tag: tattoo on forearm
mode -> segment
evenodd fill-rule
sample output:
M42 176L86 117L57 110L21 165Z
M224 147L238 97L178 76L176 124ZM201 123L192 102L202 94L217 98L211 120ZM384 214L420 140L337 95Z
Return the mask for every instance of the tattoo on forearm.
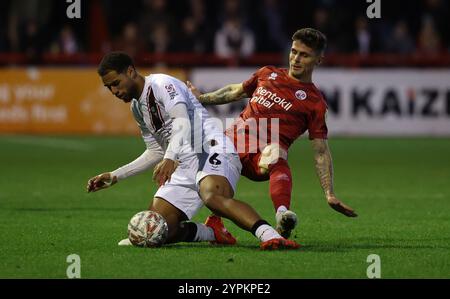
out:
M333 168L331 155L328 149L323 150L319 150L318 151L316 147L315 161L316 171L320 181L320 183L326 195L334 194L333 179Z
M242 94L238 94L236 91L235 87L232 85L228 85L216 91L210 93L204 94L199 97L200 102L204 104L214 104L212 105L223 104L228 103L242 98Z

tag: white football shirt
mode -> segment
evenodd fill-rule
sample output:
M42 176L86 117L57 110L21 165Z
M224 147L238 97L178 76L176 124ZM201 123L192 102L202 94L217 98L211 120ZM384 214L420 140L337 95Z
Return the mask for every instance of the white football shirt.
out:
M143 91L139 99L133 99L131 103L131 109L140 129L147 148L155 142L159 144L164 151L166 151L172 132L172 120L168 112L177 104L181 103L185 105L188 112L191 129L191 138L190 151L194 150L197 153L201 153L203 144L207 144L212 138L219 142L224 136L221 125L218 120L211 119L207 111L199 102L186 85L181 81L171 76L163 74L151 74L145 78L145 83ZM184 149L185 152L190 149Z

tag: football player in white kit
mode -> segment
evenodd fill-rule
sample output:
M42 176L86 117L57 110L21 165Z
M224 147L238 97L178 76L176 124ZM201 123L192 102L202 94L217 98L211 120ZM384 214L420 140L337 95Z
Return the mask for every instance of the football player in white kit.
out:
M137 72L131 57L121 52L111 52L103 57L98 69L98 73L104 84L117 97L126 103L131 103L131 109L140 129L147 148L143 154L134 161L111 172L102 173L90 179L87 188L88 192L94 192L112 185L126 178L154 167L153 178L160 186L156 193L149 209L157 212L165 218L168 224L169 232L166 243L197 241L210 241L222 244L233 244L237 241L224 227L219 217L210 216L204 225L187 221L193 217L204 204L216 215L227 218L243 229L252 232L261 242L261 249L294 249L300 246L293 241L281 237L276 230L263 220L251 206L233 197L242 166L232 142L208 115L206 110L182 81L164 74L151 74L145 77Z

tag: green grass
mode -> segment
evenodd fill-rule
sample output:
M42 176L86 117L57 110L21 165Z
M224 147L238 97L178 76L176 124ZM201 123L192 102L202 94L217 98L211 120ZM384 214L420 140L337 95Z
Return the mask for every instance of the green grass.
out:
M233 247L213 247L206 243L180 243L156 249L128 248L118 247L116 242L125 237L128 220L138 211L146 209L156 189L150 173L131 178L109 189L93 194L86 194L85 187L88 178L101 172L111 170L132 160L142 152L144 143L137 137L111 138L3 136L0 140L0 278L66 278L67 256L74 253L81 257L81 277L87 278L366 278L367 258L368 254L378 254L381 259L381 274L383 278L450 278L450 139L330 139L334 161L336 193L338 197L356 210L360 217L351 219L335 212L327 206L314 171L311 147L306 139L299 140L291 149L289 158L294 178L294 185L292 209L298 213L300 223L293 236L303 247L297 251L265 252L259 250L256 238L226 220L226 226L238 239L238 245ZM274 223L274 213L268 194L268 182L254 183L242 177L236 197L251 203L269 222ZM194 220L203 221L209 213L205 207Z

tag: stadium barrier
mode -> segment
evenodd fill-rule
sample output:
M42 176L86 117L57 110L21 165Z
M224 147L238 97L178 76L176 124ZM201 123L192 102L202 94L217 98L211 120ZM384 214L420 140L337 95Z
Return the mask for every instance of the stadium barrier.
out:
M427 70L405 69L376 69L354 70L330 68L321 68L314 75L314 80L326 97L329 107L327 119L330 135L389 136L450 136L450 70L444 69ZM115 98L103 85L94 68L22 68L0 69L0 133L43 134L138 134L138 130L127 105ZM212 91L227 84L241 82L249 78L256 68L194 68L189 74L189 78L201 91ZM207 107L213 116L224 119L226 117L236 117L243 107L245 100L231 105L211 106ZM188 78L188 73L181 69L139 69L142 74L161 72L170 74L184 81Z
M326 97L329 107L327 115L327 121L330 135L387 136L450 136L450 70L446 69L425 70L409 69L348 69L322 68L315 71L313 80ZM193 70L190 75L191 80L201 91L211 91L228 84L242 82L250 77L257 68L226 69L220 68L216 69L205 68ZM211 113L217 117L228 115L237 116L242 108L242 103L211 107Z
M0 69L0 132L11 134L21 133L26 134L138 134L139 132L130 111L129 105L114 97L108 89L104 87L94 68L31 68ZM186 71L177 69L141 69L142 74L161 72L170 74L182 80L186 80Z

